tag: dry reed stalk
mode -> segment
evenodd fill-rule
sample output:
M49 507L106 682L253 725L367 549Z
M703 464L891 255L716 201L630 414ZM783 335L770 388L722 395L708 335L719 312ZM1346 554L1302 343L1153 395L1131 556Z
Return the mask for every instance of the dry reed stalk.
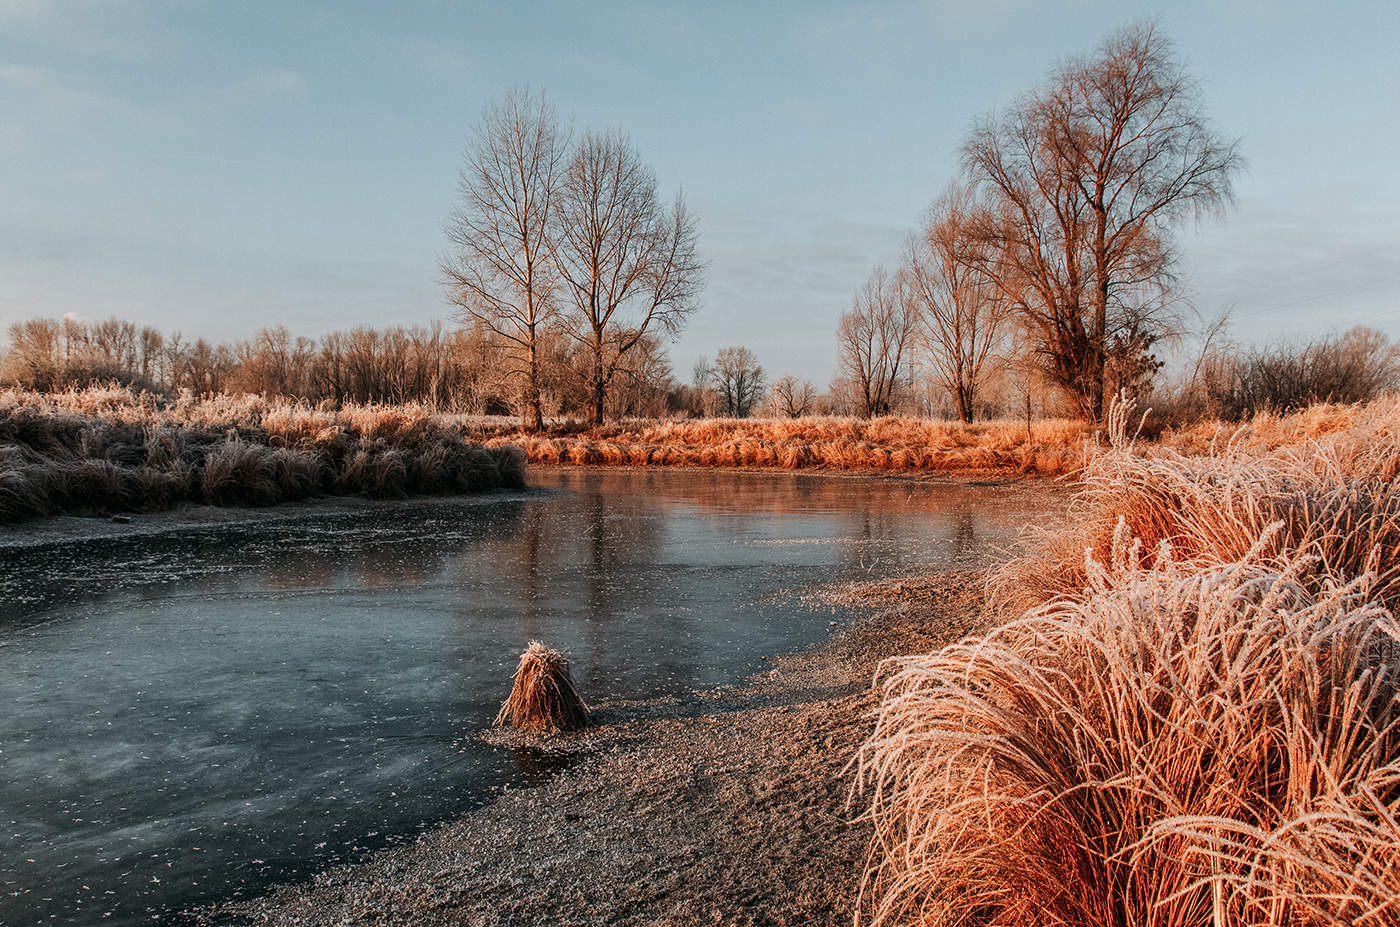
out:
M497 726L509 725L517 729L530 732L554 732L578 729L589 725L588 709L573 685L568 662L562 653L548 648L538 641L531 641L521 656L510 695L502 705L494 721Z
M1057 477L1081 467L1082 445L1091 432L1081 423L1062 421L1036 423L1036 435L1049 445L1026 447L1023 424L989 423L973 425L892 418L865 420L827 417L790 420L726 419L605 426L583 433L557 437L558 450L527 441L522 442L532 462L611 463L645 461L651 465L801 469L806 467L901 472L928 470L1008 470ZM600 455L591 449L599 442L622 450Z

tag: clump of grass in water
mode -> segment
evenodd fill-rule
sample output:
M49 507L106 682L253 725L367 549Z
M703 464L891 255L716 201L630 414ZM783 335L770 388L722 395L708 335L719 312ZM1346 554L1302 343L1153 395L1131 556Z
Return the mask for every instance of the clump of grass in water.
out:
M589 725L588 709L573 685L568 662L562 654L547 647L538 641L532 641L521 656L514 678L512 691L496 716L496 726L508 725L523 731L543 733L578 729Z

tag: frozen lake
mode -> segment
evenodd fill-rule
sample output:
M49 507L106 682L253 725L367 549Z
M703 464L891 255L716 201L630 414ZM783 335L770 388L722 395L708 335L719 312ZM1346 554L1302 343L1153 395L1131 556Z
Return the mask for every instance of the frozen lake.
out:
M807 609L785 592L817 584L937 568L981 568L1012 542L1045 498L1022 489L777 473L563 469L532 471L530 493L398 503L374 510L0 553L0 924L172 923L185 907L254 894L412 835L488 800L493 789L543 774L531 757L481 743L472 735L491 722L523 645L533 637L570 652L576 683L589 703L680 694L699 686L736 682L763 667L760 657L809 646L824 638L832 612Z

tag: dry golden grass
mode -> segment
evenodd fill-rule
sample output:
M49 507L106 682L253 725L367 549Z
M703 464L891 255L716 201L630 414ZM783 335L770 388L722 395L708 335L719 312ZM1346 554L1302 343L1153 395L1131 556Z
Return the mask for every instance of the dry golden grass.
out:
M1390 398L1358 406L1318 406L1284 417L1261 415L1247 426L1218 434L1198 454L1188 455L1175 448L1195 443L1167 434L1159 444L1139 445L1127 438L1129 408L1115 411L1117 439L1089 460L1071 522L1079 527L1074 533L1044 539L1044 554L1010 564L992 583L997 601L1016 610L1083 587L1086 548L1105 553L1120 521L1151 557L1161 543L1169 544L1176 558L1201 563L1236 562L1268 532L1265 556L1299 552L1311 554L1320 572L1356 577L1370 568L1377 573L1376 595L1394 608L1400 597L1400 399Z
M995 587L1020 616L993 631L930 655L888 661L876 680L881 701L875 730L858 757L859 776L876 834L864 883L862 912L876 924L1213 925L1400 924L1400 627L1394 618L1400 545L1396 431L1400 404L1387 400L1329 415L1315 411L1261 422L1195 458L1158 445L1145 458L1122 434L1087 468L1076 533L1044 555L1003 570Z
M516 435L491 439L487 444L508 441L521 445L533 463L800 469L821 468L837 470L999 472L1054 476L1075 472L1083 466L1095 439L1093 428L1071 420L1049 420L1034 423L1029 441L1024 422L999 421L966 426L958 423L892 418L868 420L828 417L778 420L722 419L609 426L578 434Z
M524 487L524 459L518 449L508 445L489 449L468 439L460 426L441 420L424 406L355 406L328 413L297 403L225 396L168 401L122 388L92 388L47 394L18 390L0 391L0 523L60 512L152 511L191 501L216 505L267 505L322 494L359 494L383 498Z
M548 648L538 641L531 641L521 656L510 695L502 705L494 723L498 726L508 725L527 732L542 733L574 730L587 726L589 722L587 707L573 685L568 662L562 654Z

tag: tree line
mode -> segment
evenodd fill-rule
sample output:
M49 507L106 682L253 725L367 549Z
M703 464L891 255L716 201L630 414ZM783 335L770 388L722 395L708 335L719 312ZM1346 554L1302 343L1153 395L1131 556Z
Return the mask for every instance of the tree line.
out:
M34 318L9 326L9 349L0 360L0 382L45 391L114 381L166 394L250 393L303 399L316 403L423 403L442 410L481 414L520 414L520 396L508 373L511 346L482 325L445 328L442 324L376 329L363 326L314 338L294 337L281 325L262 329L249 339L217 344L114 318L94 323L70 317L62 319ZM666 354L655 338L646 337L627 354L606 397L605 408L612 417L657 416L686 411L687 392L674 382ZM568 339L554 333L539 340L541 406L552 416L592 414L594 396L589 388L590 358Z
M695 311L704 276L696 223L681 196L663 198L655 175L625 133L588 130L575 137L544 97L515 89L487 107L463 155L458 200L444 229L452 250L439 263L460 326L357 328L308 340L275 325L244 341L215 345L119 320L33 319L12 325L0 380L41 389L115 380L168 391L265 393L323 402L421 402L453 411L519 415L523 428L542 428L547 415L590 419L672 415L953 415L967 423L979 416L1063 412L1100 422L1110 398L1125 390L1182 413L1231 417L1323 399L1355 400L1395 386L1400 369L1395 343L1370 329L1312 342L1243 350L1207 339L1190 377L1165 396L1159 346L1185 331L1173 234L1183 221L1225 210L1242 163L1237 142L1219 135L1206 116L1198 88L1154 24L1116 31L1090 55L1068 61L1013 105L974 124L961 149L961 172L926 210L894 270L875 267L836 326L838 375L825 391L788 375L771 380L750 349L736 344L696 363L689 384L675 382L664 347Z

